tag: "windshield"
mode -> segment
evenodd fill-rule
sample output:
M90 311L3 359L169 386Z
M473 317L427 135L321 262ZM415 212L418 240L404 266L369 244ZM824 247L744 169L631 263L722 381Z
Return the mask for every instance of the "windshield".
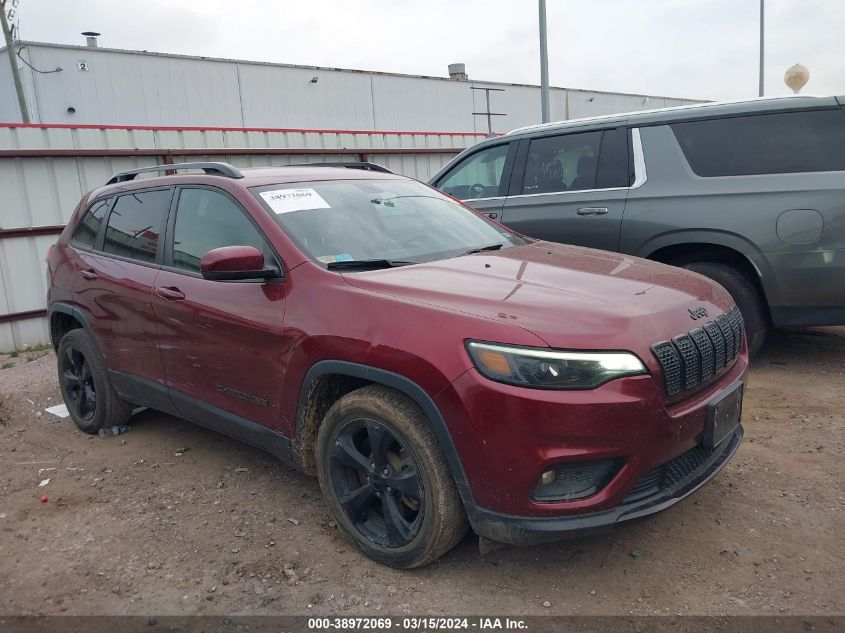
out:
M525 243L523 239L475 214L446 196L418 182L392 179L388 180L353 180L294 183L253 188L252 192L291 239L312 258L332 268L341 268L337 264L348 262L344 267L354 268L354 262L383 262L385 266L418 263L460 255L476 249L506 248Z

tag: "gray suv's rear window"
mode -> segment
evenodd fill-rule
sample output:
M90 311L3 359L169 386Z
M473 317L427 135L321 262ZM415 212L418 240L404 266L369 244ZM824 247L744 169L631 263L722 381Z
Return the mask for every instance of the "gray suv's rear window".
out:
M693 172L704 177L828 171L845 170L845 114L841 109L792 112L716 119L671 124L672 129Z

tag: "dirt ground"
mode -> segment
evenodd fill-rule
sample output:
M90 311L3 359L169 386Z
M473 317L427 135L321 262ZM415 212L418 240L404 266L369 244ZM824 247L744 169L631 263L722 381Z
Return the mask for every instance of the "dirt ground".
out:
M0 614L337 614L341 615L466 614L783 614L845 614L845 533L842 526L845 507L845 327L773 335L754 365L744 407L745 440L733 462L718 477L687 500L666 512L599 537L533 548L504 548L480 557L476 538L470 534L455 550L425 570L395 571L370 562L349 546L331 520L315 480L296 473L261 452L169 416L147 411L134 415L129 434L106 438L86 436L69 421L42 412L60 401L52 352L1 358L0 381Z

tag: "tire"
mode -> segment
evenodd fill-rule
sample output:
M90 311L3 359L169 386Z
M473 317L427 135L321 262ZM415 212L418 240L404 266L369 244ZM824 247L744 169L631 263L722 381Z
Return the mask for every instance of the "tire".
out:
M63 336L57 349L57 363L59 383L62 395L71 417L80 430L93 435L101 429L123 424L129 419L132 410L129 404L121 399L110 383L104 361L95 342L84 329L74 329Z
M729 265L711 262L694 262L683 265L685 268L703 275L715 281L724 287L731 295L743 316L750 356L754 356L758 353L764 342L769 328L769 320L765 302L759 288L744 275Z
M369 385L343 396L328 411L319 429L316 450L319 483L332 513L348 539L362 552L375 561L396 568L420 567L437 559L455 546L468 531L468 522L458 491L440 447L425 415L409 398L393 390L379 385ZM389 523L384 516L394 517Z

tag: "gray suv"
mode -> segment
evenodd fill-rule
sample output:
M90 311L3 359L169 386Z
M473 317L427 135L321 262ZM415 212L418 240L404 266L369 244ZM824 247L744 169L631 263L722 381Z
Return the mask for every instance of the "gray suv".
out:
M758 351L770 326L783 327L845 324L845 97L809 97L797 96L732 103L706 104L583 119L522 128L467 149L434 176L430 183L523 234L542 239L620 252L689 268L720 282L733 296L744 316L751 352Z

